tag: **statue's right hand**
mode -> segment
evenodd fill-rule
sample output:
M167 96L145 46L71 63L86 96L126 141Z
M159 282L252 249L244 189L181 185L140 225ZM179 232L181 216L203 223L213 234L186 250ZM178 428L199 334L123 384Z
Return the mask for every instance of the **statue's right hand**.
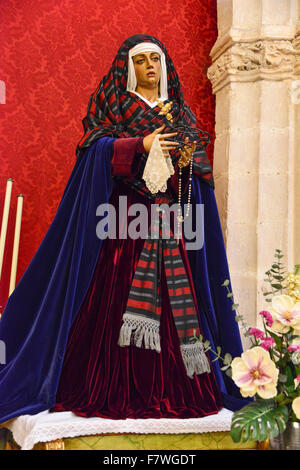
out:
M160 135L159 138L161 147L163 151L168 151L176 148L177 145L180 145L176 142L170 141L171 140L166 140L167 137L171 137L177 134L177 132L173 132L175 133L169 133ZM158 128L150 134L148 136L144 137L143 142L144 148L147 153L149 153L152 145L153 141L157 134L161 133L165 126L166 125L162 125L162 126Z

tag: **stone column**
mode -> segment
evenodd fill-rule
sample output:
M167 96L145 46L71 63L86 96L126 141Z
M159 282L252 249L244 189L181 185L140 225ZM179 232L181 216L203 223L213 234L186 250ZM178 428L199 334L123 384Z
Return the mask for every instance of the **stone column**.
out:
M216 186L215 190L227 252L235 302L239 304L239 312L251 326L259 325L258 311L268 308L263 292L265 273L271 266L276 248L283 250L284 256L281 261L292 271L295 263L300 263L300 247L296 242L300 239L299 206L300 198L299 178L300 158L300 137L296 130L300 117L297 99L297 82L300 78L300 35L299 20L300 0L218 0L218 38L211 52L212 64L207 73L216 97L216 135L213 166ZM300 104L300 86L298 81L298 96Z

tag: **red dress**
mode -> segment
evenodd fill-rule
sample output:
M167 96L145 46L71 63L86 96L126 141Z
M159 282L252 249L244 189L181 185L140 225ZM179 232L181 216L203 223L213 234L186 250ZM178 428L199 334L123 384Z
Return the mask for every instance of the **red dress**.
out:
M191 379L187 376L180 350L178 337L169 301L164 266L162 266L161 280L162 310L160 327L161 345L161 353L148 349L138 348L133 345L121 348L117 343L133 276L145 240L141 238L135 240L128 237L124 239L117 239L106 238L103 242L93 277L85 298L70 330L55 405L50 411L71 411L78 415L86 417L96 416L113 419L140 418L195 418L217 413L223 407L220 391L213 372L196 375ZM114 153L112 157L112 175L128 176L136 174L141 138L128 138L114 141ZM110 198L109 202L115 206L118 220L119 195L127 195L127 204L142 203L150 207L152 201L129 187L119 180ZM186 250L182 238L179 245L192 290L196 307L197 303ZM177 171L168 181L168 191L178 190Z

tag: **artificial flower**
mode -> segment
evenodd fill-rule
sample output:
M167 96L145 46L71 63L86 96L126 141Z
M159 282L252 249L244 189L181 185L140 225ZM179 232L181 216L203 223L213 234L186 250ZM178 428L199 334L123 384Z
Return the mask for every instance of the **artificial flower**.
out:
M263 316L265 318L267 326L271 328L274 321L272 316L269 311L264 310L258 313Z
M299 418L300 420L300 397L298 397L294 399L292 403L292 408L298 420Z
M250 337L251 336L255 336L255 338L263 340L265 336L264 337L264 332L262 330L255 328L251 328L249 332Z
M274 363L270 358L269 354L266 350L259 346L256 346L242 353L241 357L234 358L231 364L232 370L232 379L240 389L242 397L253 396L257 393L262 398L266 399L273 398L277 393L277 388L276 390L279 372Z
M283 325L282 323L275 319L270 330L276 333L277 334L284 334L290 331L290 327L288 326Z
M294 384L295 390L297 388L300 382L300 375L298 375L294 380Z
M260 346L266 350L267 351L269 351L270 348L274 346L275 342L275 340L271 337L265 337L263 342L262 342Z
M297 344L293 344L287 347L289 348L286 348L290 351L295 351L299 353L300 351L300 345Z
M296 351L294 351L291 356L291 360L294 365L299 365L300 363L300 353Z
M293 298L295 302L300 300L300 293L299 289L300 283L300 275L296 275L293 273L287 273L284 283L283 283L285 287L286 291L287 294Z
M300 328L300 302L295 303L291 296L284 294L280 295L277 295L272 298L271 314L274 320L279 322L286 327ZM273 324L272 328L273 330L274 326Z

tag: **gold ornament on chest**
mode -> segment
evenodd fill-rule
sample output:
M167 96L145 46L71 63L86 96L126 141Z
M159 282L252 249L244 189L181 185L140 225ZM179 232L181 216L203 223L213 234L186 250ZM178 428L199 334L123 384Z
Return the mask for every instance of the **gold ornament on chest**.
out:
M164 105L163 102L159 101L158 100L157 106L162 110L157 114L161 115L165 115L167 120L173 123L173 117L170 111L172 107L173 103L172 101L169 102Z

